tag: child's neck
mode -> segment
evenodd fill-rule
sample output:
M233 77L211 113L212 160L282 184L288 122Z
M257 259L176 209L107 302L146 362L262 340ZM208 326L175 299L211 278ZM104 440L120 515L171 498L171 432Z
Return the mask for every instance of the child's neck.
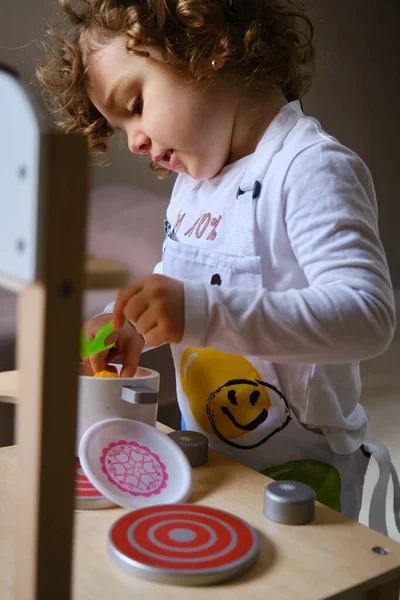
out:
M269 125L287 102L286 99L280 90L275 90L267 97L250 99L248 98L239 97L232 131L231 146L231 151L227 163L230 164L244 157L253 153Z

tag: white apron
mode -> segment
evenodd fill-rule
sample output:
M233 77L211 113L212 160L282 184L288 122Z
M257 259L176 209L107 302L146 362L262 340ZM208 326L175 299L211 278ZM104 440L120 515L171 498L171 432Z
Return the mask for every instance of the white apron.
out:
M397 477L385 447L376 443L366 443L352 454L342 455L334 453L324 436L316 430L308 429L298 421L292 407L291 398L285 396L272 363L254 357L234 355L207 348L186 348L182 344L171 346L176 370L177 394L185 429L200 431L208 437L210 447L239 462L266 474L275 479L289 479L304 482L315 489L317 500L357 520L361 505L363 484L371 452L377 456L381 474L371 505L370 526L386 534L385 499L389 473ZM173 240L173 231L168 228L163 250L163 274L178 279L239 288L262 288L261 257L257 255L254 236L255 206L268 165L262 165L262 172L255 174L253 160L244 177L236 199L232 198L237 211L235 217L236 231L232 233L232 247L222 254ZM299 378L299 393L305 393L309 374L303 365L303 376ZM180 208L178 199L175 209L178 214Z

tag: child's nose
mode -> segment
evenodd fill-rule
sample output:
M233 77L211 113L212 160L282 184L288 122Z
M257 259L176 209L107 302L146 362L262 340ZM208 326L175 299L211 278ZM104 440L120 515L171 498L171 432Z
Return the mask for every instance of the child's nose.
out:
M128 146L130 151L134 154L146 154L150 152L150 148L151 144L150 138L143 133L137 133L131 136L128 135Z

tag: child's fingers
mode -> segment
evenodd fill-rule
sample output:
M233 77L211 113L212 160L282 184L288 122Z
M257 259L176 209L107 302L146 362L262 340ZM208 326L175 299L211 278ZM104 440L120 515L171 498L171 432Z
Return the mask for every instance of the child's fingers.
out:
M113 315L112 320L114 329L119 329L123 326L125 318L125 307L131 298L137 294L142 290L143 286L141 282L143 280L139 280L127 288L123 288L118 291L116 299L113 310Z
M132 323L136 324L149 309L148 298L144 292L139 292L126 303L124 310L124 316L129 319Z
M110 363L117 357L121 354L120 350L116 347L112 348L110 348L107 355L106 361L108 364ZM109 368L111 367L106 367Z
M123 377L133 377L137 371L139 358L140 357L131 355L132 356L126 355L128 356L124 356L122 370L121 368L120 376Z
M81 360L90 370L91 372L92 370L92 369L89 358L91 357L87 356L86 357L82 357Z
M136 331L143 336L147 336L147 332L155 328L157 324L157 320L153 312L149 310L145 310L137 320L136 319L135 325Z
M118 335L116 331L113 331L108 335L104 341L104 345L117 344L118 340Z
M102 352L89 356L89 359L90 365L94 373L100 372L106 370L106 359L108 352L106 351L102 351Z
M126 346L123 353L123 366L120 374L122 378L123 377L133 377L135 374L138 367L139 360L144 346L144 341L141 336L136 335L130 338L129 342Z
M152 346L156 347L161 345L169 341L166 337L164 328L158 325L149 330L146 334L146 342L148 346Z

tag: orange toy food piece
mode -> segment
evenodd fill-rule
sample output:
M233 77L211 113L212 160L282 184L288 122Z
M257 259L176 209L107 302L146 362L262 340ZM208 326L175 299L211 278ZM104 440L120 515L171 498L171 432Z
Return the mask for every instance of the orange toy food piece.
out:
M94 374L94 377L101 378L119 378L119 377L118 373L112 372L105 370L104 371L98 372Z

